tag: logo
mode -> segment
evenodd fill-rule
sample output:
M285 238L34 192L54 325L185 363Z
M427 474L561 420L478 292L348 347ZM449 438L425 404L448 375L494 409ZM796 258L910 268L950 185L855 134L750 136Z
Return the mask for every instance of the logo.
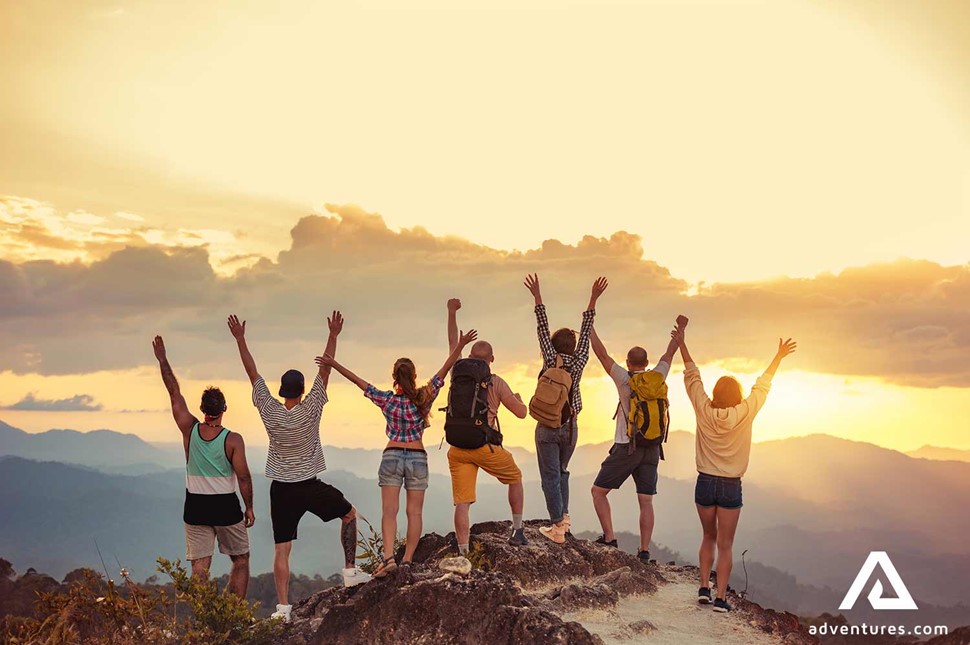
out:
M867 597L873 609L878 610L917 610L918 608L906 586L886 552L882 551L875 551L870 553L839 607L840 610L852 610L866 583L871 577L877 565L881 567L890 584L895 592L896 598L882 598L883 587L882 582L877 579Z

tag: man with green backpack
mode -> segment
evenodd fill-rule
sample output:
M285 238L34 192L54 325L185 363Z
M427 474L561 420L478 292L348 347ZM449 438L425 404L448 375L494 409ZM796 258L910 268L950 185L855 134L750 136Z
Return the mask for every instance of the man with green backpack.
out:
M611 358L594 328L591 335L591 343L595 354L616 385L619 397L615 418L616 424L614 443L602 465L591 489L595 509L604 533L596 542L613 547L617 545L612 523L611 509L607 496L611 490L618 489L631 475L635 482L639 506L640 544L637 557L645 563L650 560L649 547L654 525L653 495L657 493L658 465L663 456L662 444L666 441L669 425L669 417L666 380L672 358L678 347L676 341L671 340L664 355L653 369L648 370L648 356L646 350L638 346L628 350L624 368ZM677 316L676 329L686 328L688 320L685 316Z

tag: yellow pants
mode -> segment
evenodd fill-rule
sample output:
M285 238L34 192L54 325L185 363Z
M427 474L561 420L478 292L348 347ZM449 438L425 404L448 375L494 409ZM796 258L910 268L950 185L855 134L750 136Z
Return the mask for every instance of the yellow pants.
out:
M476 502L476 485L478 470L481 469L498 479L500 483L507 485L521 482L522 478L521 472L515 463L511 453L500 446L486 445L475 449L463 449L452 446L448 452L449 467L452 481L454 504L471 503Z

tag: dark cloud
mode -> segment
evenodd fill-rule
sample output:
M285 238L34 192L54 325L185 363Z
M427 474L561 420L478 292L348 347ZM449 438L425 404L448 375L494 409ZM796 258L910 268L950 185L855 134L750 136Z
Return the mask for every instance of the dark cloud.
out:
M100 403L96 403L92 396L85 394L78 394L72 397L63 399L39 399L32 393L28 393L23 399L18 402L3 408L8 410L58 412L71 411L78 412L99 411L104 408Z
M365 376L380 377L400 354L420 360L426 372L437 368L445 353L445 300L452 296L463 298L460 326L478 328L481 337L494 343L498 362L534 362L537 353L531 297L521 284L525 273L539 272L552 326L578 327L594 278L607 274L612 285L598 306L597 327L612 353L620 355L633 345L643 345L655 358L666 344L670 325L679 312L692 317L688 335L698 360L753 358L768 363L779 335L799 338L798 367L837 374L882 376L899 383L921 386L970 385L970 265L945 267L928 261L902 260L800 279L780 279L751 283L702 285L697 294L688 295L689 285L646 256L639 236L619 231L606 239L588 236L571 246L551 239L535 250L501 251L457 237L437 237L420 227L392 231L379 216L354 206L326 206L332 215L303 217L291 231L292 244L273 261L266 258L226 279L213 274L205 248L124 248L91 265L0 262L0 333L17 342L0 345L0 369L49 373L80 373L150 364L149 338L163 332L180 367L218 378L239 376L235 349L225 329L225 316L233 311L248 321L249 336L261 368L272 375L294 365L308 371L326 339L325 318L332 308L342 309L348 321L340 345L341 355Z

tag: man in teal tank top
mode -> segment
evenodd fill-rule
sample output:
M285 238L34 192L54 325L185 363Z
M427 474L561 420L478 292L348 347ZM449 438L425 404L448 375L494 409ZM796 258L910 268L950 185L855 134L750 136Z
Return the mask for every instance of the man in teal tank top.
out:
M182 434L186 460L186 494L183 515L186 537L186 558L191 564L192 574L207 578L216 540L220 551L231 558L232 564L228 588L245 599L249 578L249 550L248 529L254 522L252 481L245 455L245 448L242 436L222 426L222 418L226 408L225 397L218 388L210 387L203 393L200 408L205 418L201 423L189 410L167 358L163 338L156 336L153 343L154 354L159 362L162 378L170 396L173 416ZM245 505L245 513L241 508L236 492L237 484Z

